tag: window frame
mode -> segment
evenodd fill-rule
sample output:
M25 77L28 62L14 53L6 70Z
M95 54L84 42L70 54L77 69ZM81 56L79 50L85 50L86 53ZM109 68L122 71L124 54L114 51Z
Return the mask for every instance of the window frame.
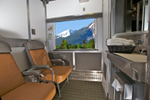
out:
M57 22L54 22L53 25L53 30L54 34L53 32L54 36L53 34L54 38L53 36L54 40L53 43L54 47L53 45L54 49L53 51L95 51L96 50L97 52L98 48L97 49L98 45L98 41L96 40L98 40L95 35L95 48L96 49L87 49L89 48L85 49L87 48L83 49L56 49L56 41L55 37L56 39L55 35L56 36L55 32L56 28L55 23ZM95 34L96 36L98 34L97 31L97 20L96 19L98 18L94 18L95 24ZM81 19L77 19L78 20L83 20ZM85 19L89 19L91 18L87 18ZM72 20L68 20L66 21L70 21ZM64 21L59 21L62 22ZM75 20L76 20L76 19L75 19Z

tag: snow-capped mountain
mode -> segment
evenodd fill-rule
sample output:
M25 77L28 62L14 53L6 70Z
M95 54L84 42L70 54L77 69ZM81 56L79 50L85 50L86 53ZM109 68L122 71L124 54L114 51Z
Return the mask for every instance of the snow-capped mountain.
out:
M86 27L90 28L92 31L94 39L95 37L95 22L93 22Z
M82 42L84 38L87 43L93 38L94 40L95 38L95 22L93 22L88 25L78 30L73 31L69 29L69 30L64 31L58 34L56 40L56 45L60 46L59 45L61 44L62 40L63 39L67 39L68 43L71 44L78 44L82 45Z
M95 38L95 22L93 22L91 23L85 27L89 28L87 29L91 31L92 35L87 37L86 40L88 41L93 38Z
M73 30L69 29L67 30L66 30L56 35L56 38L60 38L60 37L64 38L69 36L78 30Z

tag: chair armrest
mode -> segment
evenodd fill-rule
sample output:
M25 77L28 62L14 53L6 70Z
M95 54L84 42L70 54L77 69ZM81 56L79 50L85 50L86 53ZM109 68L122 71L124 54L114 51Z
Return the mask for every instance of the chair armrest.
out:
M51 59L51 62L62 62L64 60L60 59Z
M34 70L30 71L26 70L28 71L24 71L21 73L25 76L36 75L40 75L41 71L39 70Z
M51 59L51 62L62 62L63 64L64 66L65 64L65 62L61 59Z
M37 70L40 69L50 69L52 72L52 80L54 83L54 70L48 65L35 65L30 67L32 67L32 68Z
M40 70L35 70L32 68L26 71L24 71L21 73L25 76L31 76L32 75L37 76L41 76L43 79L45 84L45 81L46 83L45 76L43 74L42 75Z
M50 68L49 65L35 65L30 67L33 67L31 68L38 69L49 69Z

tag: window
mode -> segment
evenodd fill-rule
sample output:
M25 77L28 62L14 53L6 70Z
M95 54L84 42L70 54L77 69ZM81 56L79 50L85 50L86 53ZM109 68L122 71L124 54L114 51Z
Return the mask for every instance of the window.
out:
M56 22L55 25L55 37L56 45L56 49L95 49L95 19L93 18L89 19L86 19L70 21Z

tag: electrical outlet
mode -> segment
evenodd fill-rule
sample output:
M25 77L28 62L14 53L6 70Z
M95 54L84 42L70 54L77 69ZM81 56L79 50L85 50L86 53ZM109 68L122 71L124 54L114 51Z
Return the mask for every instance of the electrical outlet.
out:
M34 29L32 29L32 35L36 35L36 30Z

